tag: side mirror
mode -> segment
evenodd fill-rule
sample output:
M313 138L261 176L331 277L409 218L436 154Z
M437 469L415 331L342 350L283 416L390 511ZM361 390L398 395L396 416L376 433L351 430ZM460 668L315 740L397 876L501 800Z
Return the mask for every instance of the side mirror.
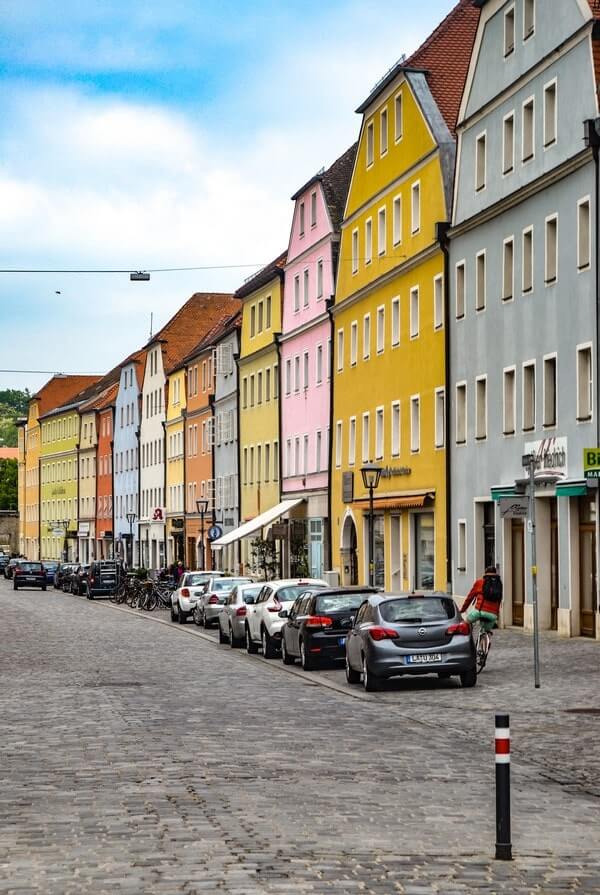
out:
M282 609L278 614L279 617L282 618L288 618L288 616L289 614L287 609Z

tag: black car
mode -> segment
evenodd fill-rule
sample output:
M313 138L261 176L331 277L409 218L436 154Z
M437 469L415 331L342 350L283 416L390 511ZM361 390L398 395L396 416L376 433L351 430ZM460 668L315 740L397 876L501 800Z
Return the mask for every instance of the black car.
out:
M13 589L17 590L23 587L39 587L45 592L47 588L47 583L45 570L43 564L40 562L21 560L17 560L13 573Z
M20 560L16 558L11 558L7 564L4 569L4 574L5 578L11 580L13 577L14 570L16 565Z
M88 599L93 599L97 596L109 596L115 592L119 581L120 568L115 561L105 560L107 561L93 561L90 565L83 587L83 592Z
M60 563L57 568L54 575L54 587L57 589L63 589L63 583L66 577L70 581L70 577L72 572L75 567L73 563Z
M0 554L0 573L4 575L5 570L10 560L10 556L6 554Z
M70 591L74 595L83 595L86 591L87 581L90 565L88 564L79 564L74 566L73 570L70 577L70 584L66 591ZM63 590L65 590L65 586L63 584Z
M363 602L372 594L378 593L375 588L365 587L340 587L323 589L316 592L306 591L296 599L289 611L283 610L278 614L287 620L282 629L281 654L284 664L292 664L299 657L304 670L314 669L328 660L343 660L345 656L346 637L353 624L356 613Z

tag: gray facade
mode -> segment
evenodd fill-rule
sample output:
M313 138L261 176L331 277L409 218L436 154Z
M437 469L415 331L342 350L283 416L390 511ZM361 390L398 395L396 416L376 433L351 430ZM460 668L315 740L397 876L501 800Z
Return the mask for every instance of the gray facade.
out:
M536 497L540 625L568 636L597 633L597 492L583 477L583 450L597 445L596 358L596 171L592 151L584 142L584 121L598 117L592 49L592 15L586 2L563 0L559 3L491 0L484 3L458 127L458 152L449 260L451 512L454 593L466 594L486 565L496 562L505 582L504 623L532 627L531 541L524 521L502 518L500 498L514 493L515 480L524 478L522 457L534 453L539 470L551 468L558 482L538 485Z
M214 434L215 521L225 535L240 525L239 503L238 396L238 375L236 358L239 354L240 321L236 320L225 334L215 343L215 385L213 410L214 414ZM235 572L239 571L239 542L235 542L213 553L216 568Z

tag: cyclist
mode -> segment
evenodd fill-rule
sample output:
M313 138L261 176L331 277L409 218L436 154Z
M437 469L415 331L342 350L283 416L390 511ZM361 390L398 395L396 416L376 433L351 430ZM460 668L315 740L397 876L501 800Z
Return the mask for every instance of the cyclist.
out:
M495 566L491 566L486 569L483 577L475 581L460 610L461 614L467 612L466 619L472 624L479 621L484 632L490 633L497 624L499 611L503 595L502 581ZM469 608L474 604L473 608Z

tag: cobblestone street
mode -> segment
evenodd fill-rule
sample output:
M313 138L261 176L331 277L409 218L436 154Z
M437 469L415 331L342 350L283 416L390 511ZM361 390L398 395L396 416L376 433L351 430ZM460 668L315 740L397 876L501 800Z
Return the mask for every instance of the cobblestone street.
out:
M13 592L0 583L2 719L0 835L0 893L238 893L337 892L396 893L600 893L598 742L600 716L568 711L598 707L599 655L597 643L542 638L542 690L533 690L530 638L513 631L496 632L489 665L474 690L462 690L452 682L425 681L393 683L375 696L348 686L341 670L307 673L215 644L214 634L170 624L165 613L145 614L55 592ZM496 710L510 711L513 742L513 863L495 863L493 727Z

